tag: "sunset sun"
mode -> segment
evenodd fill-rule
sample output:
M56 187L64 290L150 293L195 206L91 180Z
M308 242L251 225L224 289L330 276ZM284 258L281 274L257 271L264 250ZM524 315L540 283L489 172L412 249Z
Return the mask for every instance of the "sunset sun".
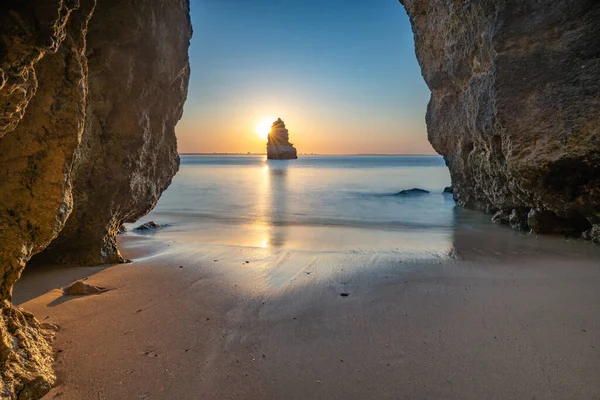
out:
M267 139L273 123L271 119L266 119L259 122L256 128L256 133L262 138Z

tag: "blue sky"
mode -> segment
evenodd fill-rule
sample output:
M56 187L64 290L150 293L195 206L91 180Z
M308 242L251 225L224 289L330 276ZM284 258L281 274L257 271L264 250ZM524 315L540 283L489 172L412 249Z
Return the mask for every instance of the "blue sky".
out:
M294 1L290 0L191 0L192 20L194 31L190 52L192 72L188 98L182 120L177 128L180 152L264 152L265 140L256 131L255 126L266 119L282 118L290 131L290 137L301 153L351 154L356 153L433 153L427 140L424 119L429 92L422 79L415 56L412 34L406 13L397 0Z

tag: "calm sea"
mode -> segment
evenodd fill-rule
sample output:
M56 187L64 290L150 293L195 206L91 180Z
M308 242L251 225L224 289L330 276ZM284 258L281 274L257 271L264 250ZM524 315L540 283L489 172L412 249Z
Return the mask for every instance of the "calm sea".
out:
M440 156L303 156L297 160L283 161L266 160L264 156L217 156L183 155L180 170L152 213L138 223L154 220L160 224L170 225L167 230L193 232L199 242L234 245L272 247L291 247L304 249L339 250L361 243L371 248L396 248L399 244L397 239L380 233L387 232L422 233L446 235L455 223L455 206L451 195L442 193L445 186L450 184L449 172ZM418 188L431 191L424 195L399 195L400 190Z
M336 253L378 257L386 254L393 257L410 258L452 257L462 254L479 254L487 257L505 254L544 254L594 250L583 244L573 245L559 237L540 237L520 233L491 223L489 215L456 207L451 195L441 193L450 183L449 172L440 156L307 156L291 161L267 161L264 156L191 156L182 156L180 170L154 210L135 224L127 225L130 229L146 221L154 220L167 228L149 233L152 238L186 244L190 248L206 250L215 246L236 247L284 255L291 251L306 253ZM414 188L429 190L429 194L402 196L398 192Z

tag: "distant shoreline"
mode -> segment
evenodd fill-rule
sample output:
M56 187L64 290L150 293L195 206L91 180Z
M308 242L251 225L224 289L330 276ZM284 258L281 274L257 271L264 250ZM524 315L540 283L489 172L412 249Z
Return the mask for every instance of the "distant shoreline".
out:
M320 156L337 157L360 156L382 156L386 157L397 156L404 156L425 157L423 156L442 157L438 154L387 154L369 153L347 154L315 154L317 153L304 154L300 153L299 156ZM211 156L266 156L266 153L179 153L180 156L186 155Z

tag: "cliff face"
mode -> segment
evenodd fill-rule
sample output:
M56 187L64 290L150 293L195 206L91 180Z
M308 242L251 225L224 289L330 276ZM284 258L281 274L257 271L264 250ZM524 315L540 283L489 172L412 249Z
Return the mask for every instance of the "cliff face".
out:
M186 96L189 73L187 50L191 33L188 0L129 0L43 0L10 0L0 3L0 299L0 398L38 399L54 382L49 334L34 317L15 308L9 302L13 286L31 256L41 251L58 237L45 257L50 260L93 264L120 260L114 241L115 230L121 222L135 220L152 209L178 169L174 127L180 117ZM61 251L68 257L58 257Z
M9 35L2 31L2 40L4 57L1 64L4 76L8 76L1 98L8 106L4 135L0 140L0 264L2 272L0 280L0 299L10 299L13 284L18 279L26 261L33 255L46 247L62 228L72 209L72 193L71 174L76 152L83 132L87 99L87 70L85 41L88 19L95 3L90 1L74 9L66 9L62 3L54 5L63 8L54 9L54 17L68 15L68 23L59 18L46 20L45 16L53 13L42 13L40 21L30 17L28 7L2 12L2 19L19 26L29 40L13 52L4 46L14 44ZM52 43L52 47L37 48L41 44ZM11 65L14 54L20 55ZM19 92L24 96L18 97L14 92Z
M0 6L1 103L3 110L0 120L0 267L3 271L0 280L0 299L9 299L12 286L29 258L42 250L63 231L45 254L47 260L91 264L120 261L114 238L117 228L123 221L133 221L152 209L178 169L178 160L174 127L181 116L189 75L187 50L191 33L188 2L184 0L125 1L103 0L61 1L7 1Z
M429 139L435 149L444 156L451 173L456 200L463 206L499 213L497 219L523 229L532 228L539 232L581 232L600 222L600 120L598 113L600 102L600 4L595 0L568 2L545 0L533 2L513 0L401 0L409 15L415 37L415 48L424 78L432 93L426 116Z
M32 4L4 2L0 10L0 74L2 81L0 88L0 101L3 112L0 122L0 310L0 398L36 399L47 392L55 380L52 368L52 350L48 341L51 336L34 317L15 308L6 300L11 298L13 286L31 255L42 250L59 233L72 209L72 193L71 174L79 141L83 132L87 99L86 33L88 21L94 6L94 1L84 1L69 7L61 2L41 2ZM31 6L38 7L38 13L31 15Z
M73 174L74 198L74 209L59 237L39 257L44 261L81 264L98 264L123 261L116 246L116 236L119 226L126 222L134 222L153 208L177 171L179 164L174 128L182 113L190 73L187 53L191 32L188 3L180 0L135 0L105 1L98 2L88 30L88 57L90 93L86 116L86 125Z

